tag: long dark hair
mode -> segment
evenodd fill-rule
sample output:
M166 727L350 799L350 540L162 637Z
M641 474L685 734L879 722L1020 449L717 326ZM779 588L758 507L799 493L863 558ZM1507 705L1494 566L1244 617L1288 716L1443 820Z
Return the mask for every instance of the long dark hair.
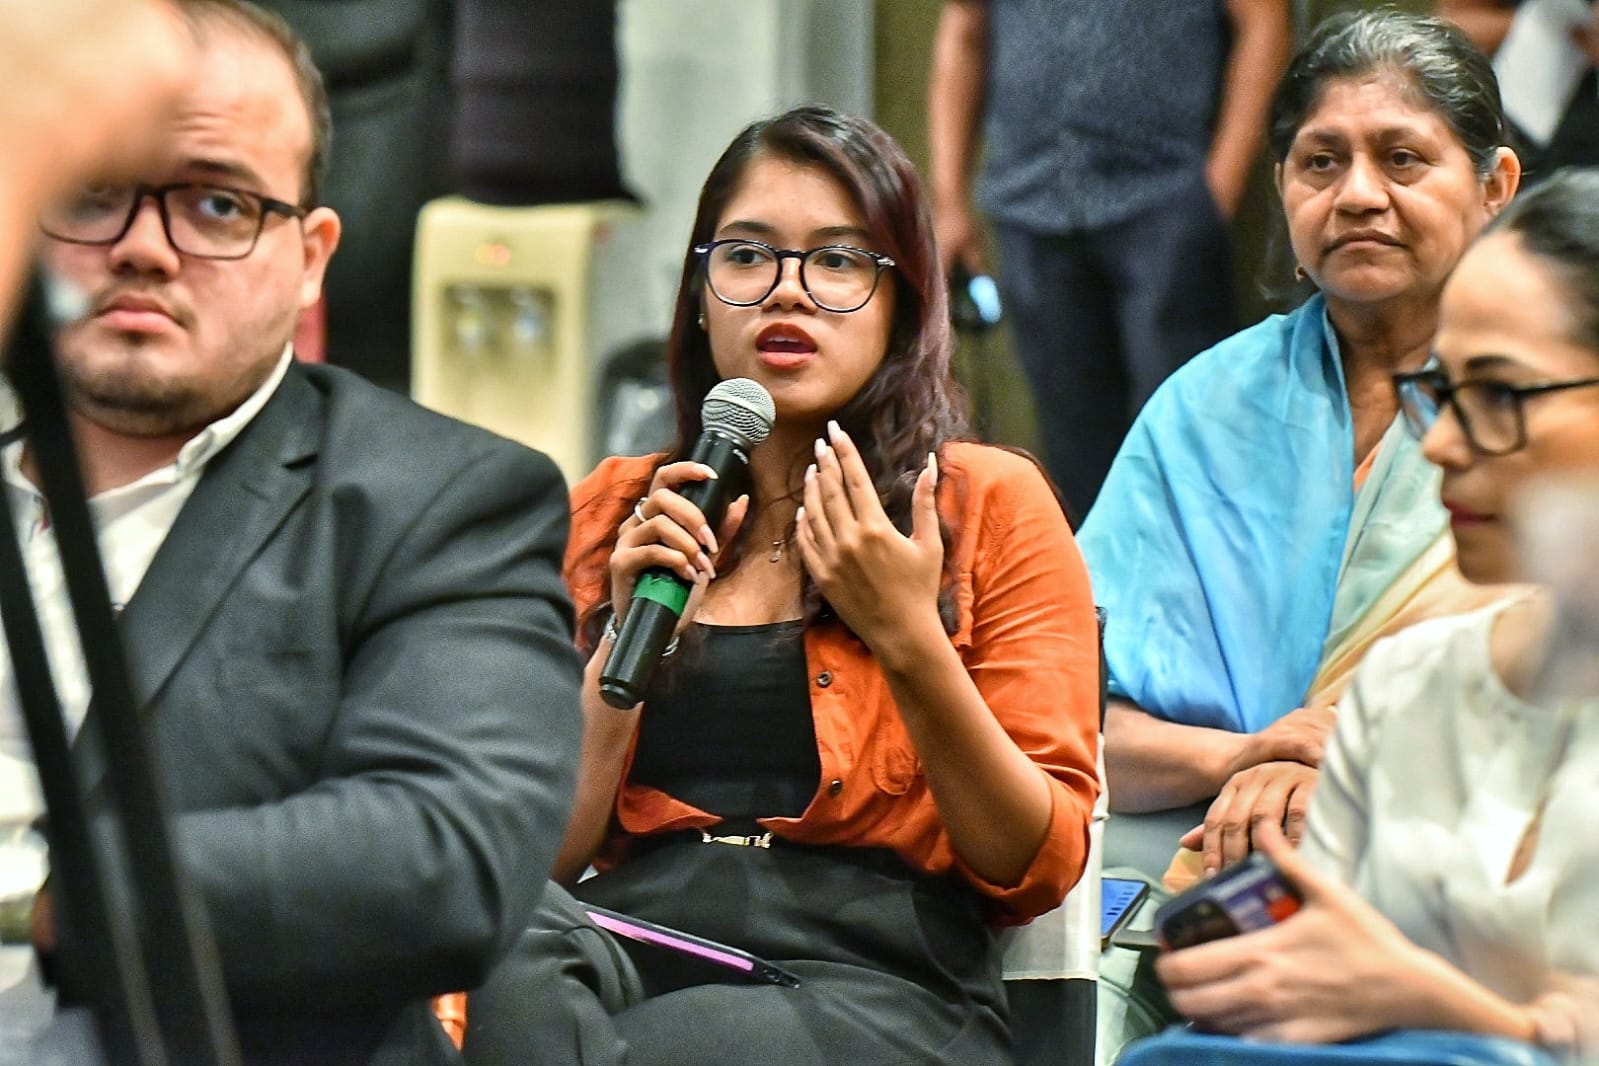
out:
M692 248L712 238L724 212L756 158L772 158L820 168L840 183L862 215L874 247L896 261L887 276L895 287L895 312L884 359L863 387L834 416L858 446L887 514L903 532L910 532L912 489L929 453L968 433L964 397L949 373L953 339L949 317L947 284L939 268L927 199L915 168L896 141L872 121L812 103L751 124L741 131L717 160L703 186L684 262L667 349L668 372L676 407L676 441L660 464L686 458L700 434L702 399L719 380L706 332L698 326L704 291L703 262ZM718 563L718 574L730 572L742 558L752 523L748 522ZM807 577L803 593L807 622L829 612ZM607 605L603 595L581 624L585 638L596 632ZM953 598L948 573L939 606L947 629L954 631ZM615 529L595 549L609 549Z

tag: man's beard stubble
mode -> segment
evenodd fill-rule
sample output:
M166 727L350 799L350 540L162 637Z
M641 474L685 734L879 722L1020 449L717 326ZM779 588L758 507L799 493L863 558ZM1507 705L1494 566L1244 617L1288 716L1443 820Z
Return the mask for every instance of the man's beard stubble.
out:
M152 372L137 352L149 342L123 335L115 341L127 354L109 365L98 366L72 349L90 341L63 335L58 362L67 406L77 414L110 431L129 437L164 437L191 435L232 411L264 381L273 363L220 396L209 395L202 382L183 374L164 375Z

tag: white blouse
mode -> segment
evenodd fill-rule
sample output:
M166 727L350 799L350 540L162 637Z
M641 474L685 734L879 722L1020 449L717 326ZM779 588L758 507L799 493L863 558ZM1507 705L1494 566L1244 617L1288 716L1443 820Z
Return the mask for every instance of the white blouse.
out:
M1308 819L1303 851L1317 868L1352 886L1418 945L1444 957L1467 975L1513 1002L1526 1004L1568 976L1599 978L1599 702L1549 707L1528 704L1508 691L1492 665L1488 639L1502 604L1479 612L1422 623L1373 647L1341 702ZM1506 883L1514 857L1541 804L1543 815L1533 854L1521 875Z

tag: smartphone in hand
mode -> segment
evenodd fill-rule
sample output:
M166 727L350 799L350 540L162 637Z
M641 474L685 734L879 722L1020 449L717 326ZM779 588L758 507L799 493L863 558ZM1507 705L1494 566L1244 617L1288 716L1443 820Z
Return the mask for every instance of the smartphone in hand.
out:
M1300 908L1303 899L1265 854L1254 852L1239 862L1225 868L1208 880L1192 887L1161 906L1156 912L1155 925L1163 948L1174 950L1266 927L1286 919Z

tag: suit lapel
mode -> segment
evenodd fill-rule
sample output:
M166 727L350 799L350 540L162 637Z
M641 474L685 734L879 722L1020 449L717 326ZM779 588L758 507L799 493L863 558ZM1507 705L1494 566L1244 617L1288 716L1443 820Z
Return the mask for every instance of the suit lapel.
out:
M304 460L315 454L320 422L316 417L318 394L294 365L278 390L240 437L210 464L123 613L120 626L127 650L135 704L147 709L179 662L187 655L228 588L311 485L311 470Z
M118 621L124 644L134 705L147 715L178 664L190 653L228 589L310 487L313 472L306 460L315 455L322 427L320 395L296 363L263 409L232 444L211 461ZM86 743L73 745L85 786L94 790L104 772L103 758ZM80 742L90 731L80 729Z

